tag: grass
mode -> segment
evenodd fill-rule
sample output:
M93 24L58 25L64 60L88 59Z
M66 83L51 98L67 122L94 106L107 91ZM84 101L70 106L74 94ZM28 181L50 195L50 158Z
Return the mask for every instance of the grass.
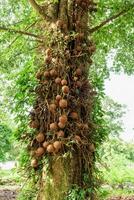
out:
M15 169L8 170L0 169L0 187L6 185L4 186L9 185L15 185L19 184L20 180L20 177L18 173L17 173Z
M130 196L134 195L134 164L133 159L128 159L126 156L125 152L121 153L114 151L113 152L107 151L107 154L102 157L101 163L98 163L99 168L102 174L103 180L102 186L100 190L99 189L100 198L101 200L106 199L113 196Z

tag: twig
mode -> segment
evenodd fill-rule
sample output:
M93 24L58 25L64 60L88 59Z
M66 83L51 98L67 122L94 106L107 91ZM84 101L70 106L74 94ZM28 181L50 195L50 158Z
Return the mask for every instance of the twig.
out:
M29 36L34 37L41 40L41 38L39 36L32 33L27 32L19 30L11 29L12 28L2 27L0 25L0 30L3 31L7 31L13 33L17 33L22 35L26 35Z
M130 8L126 9L125 9L114 15L100 23L100 24L89 30L90 33L92 33L98 30L110 22L125 14L130 10L134 8L134 6L133 4Z
M31 5L36 11L36 12L44 17L46 17L46 15L44 11L43 7L38 4L37 3L35 0L29 0L29 2Z

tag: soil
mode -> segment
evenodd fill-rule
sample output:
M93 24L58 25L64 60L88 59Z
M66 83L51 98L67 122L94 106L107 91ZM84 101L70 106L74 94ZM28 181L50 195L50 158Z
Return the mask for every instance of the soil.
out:
M134 196L124 197L118 196L120 197L114 197L107 199L110 200L134 200Z
M12 189L14 188L9 189L3 188L4 189L0 188L0 200L15 200L17 195L17 189Z

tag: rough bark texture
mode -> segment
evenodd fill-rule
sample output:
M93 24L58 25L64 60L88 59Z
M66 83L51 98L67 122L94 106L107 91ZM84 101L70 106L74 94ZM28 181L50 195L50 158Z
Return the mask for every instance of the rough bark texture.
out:
M88 80L88 68L92 63L91 56L95 49L93 42L88 37L89 13L96 10L95 4L89 0L59 0L56 4L48 3L48 5L44 5L44 11L47 16L46 20L40 25L41 29L45 27L49 34L44 36L44 43L40 46L39 51L45 59L45 62L37 74L37 78L39 79L39 84L36 89L37 99L36 103L32 112L30 127L36 129L36 134L43 133L46 141L50 144L55 147L50 153L46 147L41 154L39 151L39 147L44 148L43 144L44 141L40 141L36 138L32 143L31 151L34 152L33 156L36 161L44 159L42 158L45 156L49 157L49 166L46 170L46 164L43 168L41 191L38 197L38 200L63 200L66 196L68 191L73 184L86 189L86 184L83 179L84 173L89 173L90 185L92 188L92 172L94 145L92 139L93 130L94 126L91 121L91 115L94 91ZM57 77L67 81L67 85L69 89L69 92L64 92L62 84L57 85L55 81ZM59 118L63 114L67 116L67 122L63 128L61 128L58 122ZM67 104L64 108L60 106L60 102L56 100L56 95L61 95L61 98L65 100ZM64 132L64 136L58 137L57 132L62 129ZM57 149L54 145L55 140L59 142L61 146ZM50 107L52 103L57 107L51 113ZM58 128L51 129L51 124L54 123L58 124ZM94 197L87 195L86 199L94 199ZM45 72L48 72L48 77L44 77ZM37 167L37 162L33 167Z

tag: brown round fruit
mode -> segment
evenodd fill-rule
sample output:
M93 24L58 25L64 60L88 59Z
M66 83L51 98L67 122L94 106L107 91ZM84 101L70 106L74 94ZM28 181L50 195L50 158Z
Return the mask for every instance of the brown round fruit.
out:
M49 153L53 153L55 150L53 145L51 144L50 143L47 147L47 152Z
M65 128L65 124L60 122L58 123L58 127L62 129Z
M59 122L63 123L64 125L66 123L68 119L66 115L64 114L59 117Z
M56 105L53 103L54 104L50 104L49 107L49 111L53 113L55 113L56 109Z
M56 121L55 123L51 123L50 126L50 130L54 131L57 130L58 127Z
M29 125L30 127L31 128L38 128L39 126L39 122L37 121L32 121L32 123L31 121Z
M66 94L70 93L69 92L69 87L67 86L63 86L62 88L62 92Z
M36 137L36 140L40 143L44 141L45 139L45 137L43 133L39 133Z
M49 144L50 143L46 141L42 144L45 149L46 149Z
M79 68L77 68L76 71L77 76L81 76L82 74L82 70Z
M56 98L57 101L60 101L62 99L61 95L57 95Z
M50 75L49 71L45 71L44 73L44 77L48 78Z
M65 133L64 135L64 132L61 130L57 132L57 137L60 138L60 137L64 137Z
M71 118L75 120L79 119L78 118L78 113L76 112L71 112L70 115Z
M37 168L38 166L38 161L36 159L32 159L31 161L31 165L33 168Z
M59 107L63 109L66 108L67 108L68 102L67 104L67 100L63 99L62 98L59 102Z
M57 73L55 69L51 69L53 70L50 70L50 75L53 77L57 76Z
M75 141L79 143L80 141L81 143L81 139L80 136L76 135L75 134L74 140L75 138Z
M82 85L83 84L79 81L76 82L77 87L79 87L79 89Z
M43 147L39 147L36 151L36 156L40 157L41 156L45 153L45 151Z
M55 141L53 144L53 145L57 152L60 148L61 150L62 143L59 141Z
M55 80L56 85L57 84L61 84L61 78L57 77Z
M61 82L62 85L67 85L67 80L63 79Z

